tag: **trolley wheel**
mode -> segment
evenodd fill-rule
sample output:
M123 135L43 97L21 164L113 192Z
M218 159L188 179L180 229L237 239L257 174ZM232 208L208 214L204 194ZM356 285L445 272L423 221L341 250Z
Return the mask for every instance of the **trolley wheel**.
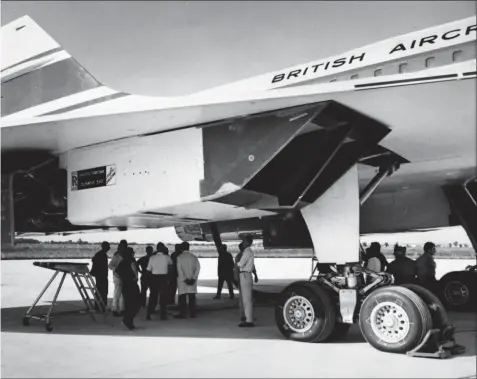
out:
M51 323L46 323L45 326L46 331L51 332L53 329L53 327Z
M335 327L327 341L339 341L344 339L350 328L352 324L344 323L336 323Z
M295 341L308 342L320 342L324 341L329 337L333 330L336 322L336 310L329 294L323 289L317 285L307 282L295 282L288 286L281 294L277 305L275 309L275 319L277 326L282 334L287 338Z
M24 316L22 319L22 322L23 326L28 326L30 325L30 321L28 317Z
M417 295L412 291L403 287L390 286L378 289L371 293L364 301L360 310L359 325L364 338L375 348L381 351L396 353L404 353L411 350L420 344L428 331L432 329L432 318L426 303Z

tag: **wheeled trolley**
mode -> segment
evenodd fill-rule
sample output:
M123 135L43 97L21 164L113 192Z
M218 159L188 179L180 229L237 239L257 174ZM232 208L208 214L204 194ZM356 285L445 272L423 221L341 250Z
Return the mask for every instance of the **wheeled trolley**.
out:
M51 278L32 305L23 316L23 325L28 326L31 319L45 321L45 327L48 332L53 330L51 320L58 317L86 314L90 314L95 322L95 313L99 313L106 317L107 313L106 305L103 301L96 288L95 283L89 271L88 264L84 263L58 262L34 262L33 265L55 271ZM65 279L68 274L70 274L86 307L86 310L61 312L52 315L53 309L57 300ZM33 310L52 283L61 272L62 274L61 279L51 304L46 314L40 315L32 315Z

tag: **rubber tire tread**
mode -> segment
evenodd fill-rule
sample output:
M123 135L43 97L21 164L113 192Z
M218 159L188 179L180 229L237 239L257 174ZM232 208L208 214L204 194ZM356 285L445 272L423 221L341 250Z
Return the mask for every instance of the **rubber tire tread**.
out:
M283 335L287 338L295 341L312 343L323 342L327 340L333 331L336 321L336 309L329 294L317 284L304 281L299 281L291 284L284 289L281 294L275 310L275 320L278 328ZM315 297L323 308L324 314L324 322L319 330L305 337L300 333L289 330L285 330L282 325L283 325L283 306L289 297L285 297L286 292L295 292L300 295L312 295L309 297Z
M421 319L423 322L423 328L421 337L418 343L421 343L428 331L433 328L433 322L431 314L425 301L418 295L411 290L403 287L398 286L394 286L390 287L408 296L410 299L416 306L418 308L421 315Z
M417 295L409 289L396 286L385 286L374 291L363 301L360 311L359 325L362 334L366 341L378 350L393 353L404 353L411 350L420 344L428 331L432 329L432 318L426 303ZM415 316L420 317L420 330L414 334L414 338L401 345L393 345L379 344L378 337L374 335L370 326L368 327L367 321L363 312L363 308L368 308L370 302L376 301L374 297L380 294L392 296L392 292L397 293L406 299L409 303L408 305L413 305ZM385 293L389 291L389 295Z
M419 285L410 283L407 283L400 286L409 289L418 295L426 304L431 314L433 324L433 328L445 329L449 324L447 313L443 304L440 300L438 296L433 293L429 290ZM437 306L438 310L433 310L431 307L434 303Z

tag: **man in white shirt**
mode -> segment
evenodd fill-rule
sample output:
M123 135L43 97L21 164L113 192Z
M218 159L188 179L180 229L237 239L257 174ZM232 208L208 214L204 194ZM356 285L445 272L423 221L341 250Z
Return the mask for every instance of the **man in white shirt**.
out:
M175 316L175 318L185 318L187 309L187 297L189 301L189 314L192 319L196 317L195 298L197 291L197 282L200 271L200 265L199 260L196 256L189 252L190 246L188 242L182 242L181 247L182 253L177 257L178 285L179 303L180 313Z
M150 297L147 309L146 319L151 321L151 315L154 311L157 304L158 296L160 296L160 310L161 320L166 320L167 318L168 282L168 273L173 264L172 260L167 254L167 247L161 242L157 244L157 252L150 257L147 269L150 273L151 283Z
M254 327L253 318L253 299L252 295L253 287L252 273L254 269L254 253L251 249L251 245L253 244L253 237L248 233L243 240L244 251L240 260L237 264L240 272L239 276L240 288L244 311L246 320L239 325L239 327Z

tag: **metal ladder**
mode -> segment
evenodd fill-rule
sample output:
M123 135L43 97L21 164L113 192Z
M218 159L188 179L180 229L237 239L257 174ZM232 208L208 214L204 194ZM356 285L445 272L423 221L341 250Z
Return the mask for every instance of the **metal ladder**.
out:
M82 299L86 306L87 310L91 315L94 321L95 319L94 313L95 314L97 309L105 317L107 314L106 304L104 304L103 300L100 295L99 295L93 279L89 271L84 273L74 272L70 273L73 280L79 292Z
M108 312L106 306L98 292L94 281L89 271L87 264L66 262L33 262L35 266L46 268L55 271L54 273L33 304L23 316L23 325L28 327L30 319L45 321L45 326L47 331L52 331L51 319L74 314L82 314L86 313L90 314L93 320L96 322L95 313L99 313L103 315L105 321ZM78 311L69 311L56 313L53 317L52 311L55 305L67 274L70 274L86 307L86 310ZM59 273L63 273L58 287L56 290L53 300L47 312L41 315L32 315L33 310Z

